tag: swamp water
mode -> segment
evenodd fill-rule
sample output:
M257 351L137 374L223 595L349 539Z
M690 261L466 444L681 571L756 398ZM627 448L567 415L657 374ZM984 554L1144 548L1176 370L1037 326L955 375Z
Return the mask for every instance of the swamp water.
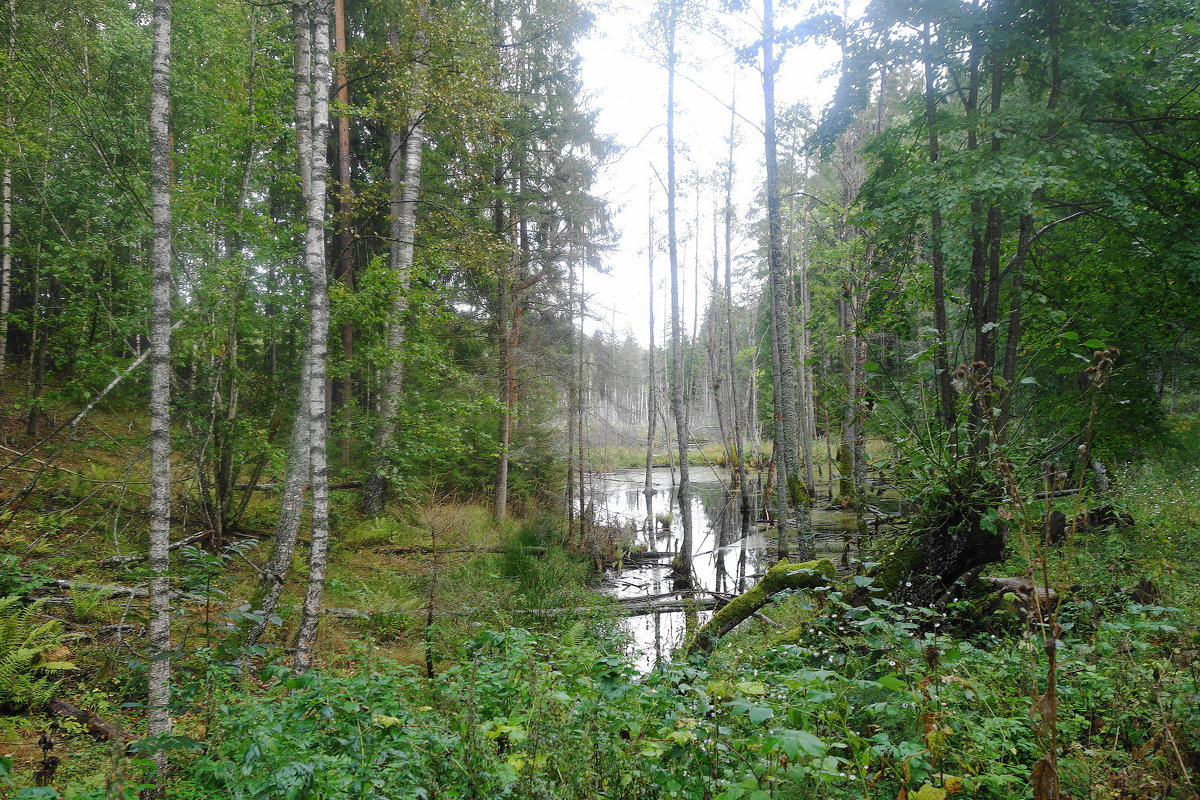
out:
M736 595L751 587L777 559L777 540L774 531L761 522L761 496L753 492L749 512L743 515L738 494L729 490L732 485L730 470L695 466L690 468L693 533L692 559L693 591L676 593L671 566L672 556L681 549L682 528L672 471L665 466L652 469L651 510L656 519L648 519L644 468L630 469L597 474L589 491L596 521L632 530L633 547L652 555L629 560L621 569L610 571L600 589L618 599L657 597L669 602L673 596L681 603L689 598L708 599L713 595ZM633 641L637 666L647 672L684 642L691 629L706 622L713 612L669 610L627 617L621 624ZM817 543L817 556L853 563L857 556L858 529L855 517L841 509L814 507L812 517ZM752 487L761 486L761 476L751 471L749 480ZM818 491L828 488L818 484Z

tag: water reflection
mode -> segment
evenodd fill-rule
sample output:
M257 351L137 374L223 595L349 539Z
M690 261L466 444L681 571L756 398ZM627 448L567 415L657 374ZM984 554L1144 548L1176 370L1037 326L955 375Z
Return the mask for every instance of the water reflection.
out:
M709 467L693 467L690 503L694 528L692 558L693 590L732 596L748 589L776 560L776 543L759 520L759 493L750 493L745 509L732 485L730 471ZM670 564L682 545L676 493L670 470L665 467L652 470L649 496L645 491L645 470L635 469L615 471L597 476L590 489L598 520L634 529L634 544L647 555L610 574L602 587L607 593L620 598L659 596L679 590ZM635 643L637 664L645 671L670 656L673 649L683 643L692 627L705 622L711 611L686 612L670 611L627 618L622 624ZM812 516L818 542L818 555L849 564L857 553L858 525L855 517L838 509L815 509ZM758 484L752 475L751 486Z

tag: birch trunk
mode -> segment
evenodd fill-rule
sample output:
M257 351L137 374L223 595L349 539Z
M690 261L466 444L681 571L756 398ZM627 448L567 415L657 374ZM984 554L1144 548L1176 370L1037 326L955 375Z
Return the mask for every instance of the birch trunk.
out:
M6 160L0 179L0 380L4 377L7 356L8 314L10 308L12 263L11 250L12 218L12 156ZM15 33L17 25L16 0L9 0L8 6L9 28L7 48L8 63L12 65L15 60ZM4 99L5 126L11 128L13 120L12 112L13 98L10 90Z
M310 114L308 142L298 141L305 211L306 235L305 262L310 291L309 459L310 483L312 492L311 539L307 584L296 641L294 670L301 673L311 667L325 579L329 532L327 453L327 413L325 387L326 360L328 345L329 307L325 245L327 154L329 127L330 52L330 0L311 0L303 6L297 6L296 20L297 52L311 49L306 73L297 75L297 116L306 111Z
M150 424L151 490L148 560L150 571L149 604L148 733L151 738L169 735L172 725L169 705L171 698L169 553L171 510L170 370L172 222L170 200L169 84L171 48L171 0L155 0L153 7L153 40L149 128L150 150L150 193L153 236L151 251L150 388ZM158 748L153 754L157 777L160 782L167 765L167 750ZM159 783L152 793L161 797L164 787Z
M310 279L310 324L302 357L297 405L289 449L288 471L280 495L280 506L272 539L272 547L259 587L250 603L254 622L250 624L244 643L249 648L258 642L275 613L285 580L291 569L297 536L304 508L304 494L312 472L313 394L320 393L324 405L324 355L320 365L315 364L315 353L326 348L327 331L312 325L313 309L316 301ZM305 265L307 271L311 245L308 241L307 223L314 170L313 156L314 128L312 75L314 57L310 23L313 0L302 0L293 5L295 117L299 172L304 200L306 224ZM323 231L320 260L324 262ZM321 199L321 216L323 221L325 201ZM328 281L322 268L321 285ZM326 158L323 148L321 155L323 163Z
M420 190L420 176L424 145L424 113L418 101L423 95L425 68L422 54L418 53L413 63L414 99L406 129L394 125L389 134L390 231L391 239L389 261L397 280L388 327L389 358L380 410L381 420L376 436L376 459L374 469L364 487L361 510L368 514L379 514L382 510L388 486L385 471L389 461L388 455L397 429L397 417L403 386L409 293L415 248L416 213ZM394 23L389 32L389 43L394 50L399 48L399 32Z
M334 0L334 45L338 58L336 69L336 84L338 104L343 108L337 119L337 151L336 188L338 227L336 240L337 276L351 294L354 289L355 277L353 224L351 207L353 199L351 157L350 124L348 113L350 98L345 55L347 51L345 0ZM343 360L346 372L337 386L332 387L337 396L335 403L340 410L346 429L341 438L341 455L344 462L350 462L351 436L349 428L353 413L353 374L354 324L348 320L342 323L340 334Z

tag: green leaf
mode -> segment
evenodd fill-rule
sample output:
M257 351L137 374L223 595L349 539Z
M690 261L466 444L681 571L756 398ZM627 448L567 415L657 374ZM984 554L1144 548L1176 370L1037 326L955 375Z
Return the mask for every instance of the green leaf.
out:
M751 706L748 711L748 716L751 722L757 724L769 719L774 716L774 712L772 708L764 706Z
M54 800L60 796L57 790L52 787L27 787L18 790L14 797L14 800Z
M946 790L934 787L926 782L916 794L912 796L914 800L945 800L948 794Z
M885 688L900 692L907 691L907 687L905 683L894 674L888 674L877 679L876 683Z

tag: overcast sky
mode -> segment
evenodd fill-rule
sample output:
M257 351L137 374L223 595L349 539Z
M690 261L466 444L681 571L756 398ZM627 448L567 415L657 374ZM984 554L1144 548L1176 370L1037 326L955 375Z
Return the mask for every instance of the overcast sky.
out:
M596 191L609 202L618 238L617 247L603 257L607 275L588 272L585 289L593 296L591 312L601 319L586 326L588 330L613 328L619 337L630 331L643 344L648 340L646 247L649 193L653 182L657 233L666 233L665 195L653 174L655 170L666 179L665 113L667 75L645 41L645 28L655 3L648 0L594 4L596 23L593 35L581 44L583 78L588 105L598 113L597 130L628 149L603 170ZM756 190L763 180L762 93L759 72L747 66L735 67L734 54L714 32L726 25L741 43L753 42L758 16L747 13L741 19L709 17L703 21L705 31L680 33L681 64L676 84L676 136L679 148L677 175L681 185L696 171L710 176L725 159L730 122L729 99L736 93L737 112L746 120L738 120L735 203L743 221L752 209ZM838 56L836 48L810 45L786 53L777 83L777 107L783 109L801 100L819 108L832 96L836 78L828 75ZM696 244L690 236L696 212L695 193L687 189L678 204L681 261L684 271L684 320L691 328ZM705 187L700 198L700 268L711 271L713 191ZM655 257L657 340L661 342L668 265L665 251ZM750 245L744 240L735 243L735 252L748 252Z

